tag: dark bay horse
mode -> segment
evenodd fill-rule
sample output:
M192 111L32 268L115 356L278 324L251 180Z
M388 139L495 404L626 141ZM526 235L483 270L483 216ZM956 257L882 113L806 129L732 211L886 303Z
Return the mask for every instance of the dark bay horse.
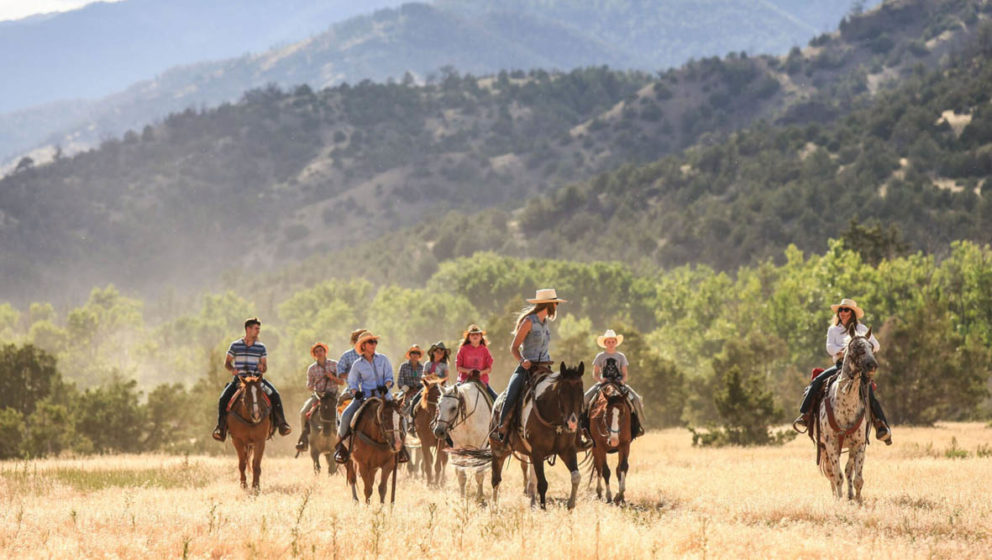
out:
M358 413L354 425L350 459L346 464L348 482L351 487L354 501L358 502L356 470L363 480L365 502L369 504L376 471L381 470L381 477L378 489L381 503L385 502L386 484L391 474L393 476L391 498L391 503L395 501L395 491L397 455L403 447L405 434L402 425L402 399L387 401L374 397Z
M494 436L499 417L499 412L504 404L505 392L496 402L490 424L490 450L460 450L451 452L458 455L491 461L492 470L493 504L497 505L503 465L511 453L529 457L534 473L538 492L531 492L531 505L535 505L539 493L541 509L545 508L548 484L544 470L544 460L558 456L571 472L571 491L567 504L568 509L574 508L578 486L581 479L576 454L576 434L583 403L582 377L584 372L584 365L581 361L577 368L569 369L562 361L559 373L550 373L549 369L532 371L528 386L521 399L520 421L518 428L510 431L507 444L502 443Z
M597 481L597 497L602 499L602 484L605 479L606 491L606 501L620 504L624 502L624 496L629 455L632 438L632 408L622 388L614 383L605 383L590 408L589 422L591 436L593 440L593 468ZM610 471L607 461L607 454L618 453L617 472L618 492L613 500L610 485Z
M261 462L267 440L271 435L273 426L270 418L271 404L264 392L260 376L239 377L239 388L231 400L226 417L227 429L238 455L241 486L247 488L246 468L251 458L252 488L256 492L260 489L259 481L261 469Z
M336 423L337 411L337 394L335 390L321 394L315 394L319 400L317 407L312 411L308 419L310 429L308 442L315 473L319 473L321 469L320 460L321 453L325 456L329 476L337 473L337 464L333 459L334 450L338 440Z
M440 486L444 484L444 471L448 457L442 450L445 445L445 440L436 436L432 427L434 420L437 415L438 405L441 394L441 381L437 380L422 379L423 387L421 399L413 413L415 431L420 442L422 457L422 469L429 485L436 485Z

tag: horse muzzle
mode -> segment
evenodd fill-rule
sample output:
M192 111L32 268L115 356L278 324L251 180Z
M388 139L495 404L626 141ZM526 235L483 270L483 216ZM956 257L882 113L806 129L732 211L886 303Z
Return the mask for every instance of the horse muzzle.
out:
M443 438L447 436L447 427L438 425L433 430L433 434L438 438Z
M566 427L569 432L573 432L577 431L579 422L578 417L575 413L572 413L566 421Z

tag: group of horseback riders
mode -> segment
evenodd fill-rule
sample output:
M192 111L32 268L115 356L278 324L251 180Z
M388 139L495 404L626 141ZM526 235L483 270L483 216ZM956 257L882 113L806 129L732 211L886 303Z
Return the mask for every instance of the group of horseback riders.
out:
M376 351L379 337L363 328L351 333L351 347L336 362L327 358L328 346L320 341L310 348L314 361L307 370L307 388L313 393L300 411L303 430L297 448L306 449L309 425L305 418L321 394L335 394L339 386L346 385L351 401L341 414L335 460L342 463L348 461L351 418L367 398L374 397L393 400L390 389L394 384L392 365L386 356ZM494 436L497 441L506 442L512 414L527 379L536 371L546 371L551 366L549 322L556 319L558 305L567 301L557 297L555 289L540 289L516 320L510 352L518 364L509 381ZM610 329L596 339L597 345L604 349L593 360L593 386L585 393L585 403L577 445L584 450L590 447L588 411L600 390L607 382L619 386L633 407L633 434L642 435L645 419L641 397L628 385L628 359L616 349L623 343L623 336ZM827 333L826 351L837 363L815 377L807 387L794 428L802 432L809 426L812 406L818 400L825 382L839 371L847 341L851 336L867 334L868 328L859 322L865 313L852 299L845 299L831 307L835 314ZM238 376L261 376L267 371L267 352L259 337L261 323L256 316L245 321L245 336L231 343L225 361L225 367L235 378L226 386L219 400L217 426L212 434L215 440L224 441L226 437L225 418L230 399L236 393ZM494 400L498 397L488 383L493 361L484 331L474 323L465 331L456 358L457 383L478 380ZM406 392L416 388L423 378L444 383L448 377L449 349L440 341L429 346L426 363L420 363L423 356L419 345L410 346L398 374L399 388ZM263 378L263 390L271 402L274 424L282 436L292 431L286 420L280 396L275 387ZM891 431L872 387L870 403L877 439L891 445ZM414 410L420 396L418 391L406 410L407 416ZM879 348L877 339L872 335L870 339L876 353ZM409 460L404 451L398 461Z

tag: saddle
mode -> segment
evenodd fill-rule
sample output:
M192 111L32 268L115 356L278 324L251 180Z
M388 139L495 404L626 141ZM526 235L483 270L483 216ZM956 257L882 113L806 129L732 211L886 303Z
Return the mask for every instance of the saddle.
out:
M515 430L522 440L526 442L525 426L530 414L525 414L525 408L528 413L532 413L538 387L542 382L550 378L554 373L548 365L540 364L531 370L522 393L521 397L516 404L515 409L511 411L510 422L508 426L508 434Z
M349 427L352 432L354 432L358 421L364 412L369 406L373 402L377 403L382 402L382 397L370 397L365 400L355 412L351 419Z
M464 383L472 383L476 385L478 390L482 393L483 397L487 401L490 411L494 405L494 401L486 389L485 385L481 381L473 380L464 381Z

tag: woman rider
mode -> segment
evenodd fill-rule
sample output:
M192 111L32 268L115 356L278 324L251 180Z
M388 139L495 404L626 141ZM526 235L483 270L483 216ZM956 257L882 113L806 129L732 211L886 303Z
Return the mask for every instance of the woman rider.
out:
M815 396L819 394L824 382L841 368L850 330L854 329L856 335L865 335L869 329L858 320L864 316L864 312L853 299L844 298L839 304L832 305L831 308L835 313L832 323L827 332L826 351L835 361L835 365L817 375L806 389L800 409L800 414L792 425L799 432L806 432L810 419L810 407ZM883 441L888 445L892 443L891 432L881 407L874 393L874 384L870 384L869 392L870 402L877 439ZM879 352L880 345L873 334L870 339L874 352Z
M535 298L525 300L532 305L524 310L518 317L515 325L513 341L510 350L514 358L519 364L509 381L497 428L496 437L504 444L507 440L508 422L526 379L532 371L541 366L548 367L552 362L549 352L550 342L550 330L548 322L555 319L558 304L568 301L557 297L555 288L537 290Z

